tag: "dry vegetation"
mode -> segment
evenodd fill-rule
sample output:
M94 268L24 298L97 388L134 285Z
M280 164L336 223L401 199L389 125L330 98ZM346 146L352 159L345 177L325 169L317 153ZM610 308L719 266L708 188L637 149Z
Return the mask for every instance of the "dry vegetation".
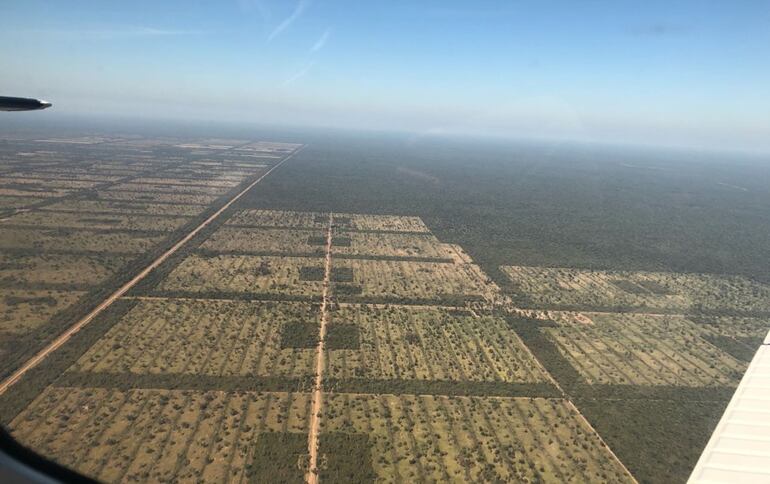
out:
M341 349L328 352L327 374L331 378L404 379L478 381L535 382L545 381L545 377L515 336L502 321L492 317L476 318L470 314L434 307L375 307L363 305L345 305L332 313L331 324L347 323L355 325L359 333L359 349Z
M276 302L259 303L236 301L158 299L141 301L73 365L71 371L88 372L151 374L167 373L178 374L222 375L299 376L313 374L314 354L313 349L284 348L281 344L283 327L295 321L318 324L318 314L308 303Z
M737 385L747 366L702 338L702 330L682 316L665 316L634 314L564 313L552 313L559 327L545 328L561 352L590 384L602 384L713 386Z
M535 398L506 398L332 394L327 397L322 423L323 432L343 432L368 435L372 466L379 482L449 482L626 482L630 480L612 458L595 435L583 424L563 401Z
M305 433L307 426L307 414L310 398L308 394L294 393L203 392L158 390L138 390L124 391L88 388L59 388L49 387L10 426L14 435L23 442L58 461L104 482L133 481L157 482L162 481L185 481L238 482L249 477L255 459L254 450L263 435L273 433Z
M76 288L86 285L98 284L114 274L129 260L125 257L114 255L105 256L96 255L52 254L43 253L39 255L18 255L0 254L0 286L5 287L45 285L56 286L61 289Z
M714 310L731 310L741 312L770 312L770 287L740 276L654 272L591 271L578 269L511 266L503 266L503 270L514 284L516 292L524 296L529 304L535 307L579 307L587 309L612 308L622 309L633 308L685 311Z
M323 230L328 223L328 214L313 212L300 212L265 210L244 210L239 212L229 219L228 224L258 227L308 228Z
M379 215L359 214L334 213L334 226L344 229L360 231L408 232L431 233L419 217L411 216Z
M19 228L5 228L0 239L0 249L14 249L26 251L61 251L84 252L145 253L165 238L163 235L154 235L143 232L99 231L64 228L33 229Z
M455 253L448 244L443 244L432 234L419 235L415 234L391 233L352 232L339 232L335 234L333 245L333 255L352 255L366 257L374 257L383 256L390 257L451 259Z
M224 226L215 232L201 245L201 249L213 252L230 252L280 254L316 254L320 256L324 254L325 237L322 230L315 231L274 229L254 229Z
M223 255L208 257L193 255L183 261L166 279L158 288L162 291L180 291L194 293L222 293L263 294L317 297L321 294L322 281L318 280L302 280L302 268L309 267L323 268L323 258Z
M205 209L205 205L183 205L161 204L144 203L111 201L103 200L67 200L45 207L46 210L57 211L89 212L149 215L184 216L195 216Z
M24 290L0 288L0 341L9 334L20 334L28 332L45 323L58 312L74 304L85 293L76 291L38 290Z

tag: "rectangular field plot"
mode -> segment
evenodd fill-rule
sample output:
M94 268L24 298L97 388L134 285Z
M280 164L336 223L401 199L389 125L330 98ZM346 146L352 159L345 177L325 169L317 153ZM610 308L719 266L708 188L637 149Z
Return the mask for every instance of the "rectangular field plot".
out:
M74 304L85 293L74 291L39 290L23 290L4 288L0 288L0 341L5 336L23 334L28 332L47 322L58 312Z
M322 292L322 280L304 280L303 270L307 268L319 268L323 272L324 262L322 258L311 258L260 256L223 255L208 257L193 255L183 261L159 286L160 291L178 291L196 293L225 293L278 295L317 298Z
M565 268L502 266L503 270L516 286L516 290L528 299L528 305L568 309L639 308L682 311L699 310L731 310L745 313L755 311L770 312L770 287L739 276L681 273L649 272L625 272L595 271Z
M23 255L0 254L0 287L12 288L30 286L43 286L50 287L54 286L58 289L75 290L90 285L99 284L120 270L129 261L129 257L113 255L80 255L58 254Z
M218 196L198 194L183 194L155 192L103 191L98 191L98 198L102 200L107 200L143 202L155 202L159 203L180 204L207 205L212 203L219 198Z
M126 253L141 253L150 249L165 237L161 235L151 235L139 232L102 232L85 230L59 229L27 229L5 228L0 239L0 249L48 250L53 251L76 251Z
M334 255L346 255L374 257L400 257L409 258L452 259L455 253L450 246L443 244L432 234L419 235L415 234L355 232L339 232L334 235L332 251Z
M124 183L113 186L107 191L124 191L147 192L154 192L180 194L213 195L218 196L225 194L230 189L225 187L184 186L178 185L158 185L134 183Z
M48 211L98 212L101 213L112 213L146 215L191 216L197 215L205 209L205 205L183 205L140 203L124 201L86 200L65 200L45 207L43 210Z
M343 259L336 258L332 263L333 271L352 270L352 282L343 284L337 284L334 288L334 294L341 298L348 298L348 293L353 292L355 300L401 302L418 301L452 305L461 304L466 300L490 297L495 293L496 287L476 265L432 262Z
M315 361L314 345L309 349L283 347L281 343L286 327L296 322L318 325L318 313L309 303L288 303L168 299L140 300L109 332L89 349L70 370L80 372L152 374L243 375L274 376L301 376L313 374Z
M576 415L564 401L538 398L457 397L333 394L325 398L325 409L321 423L320 448L325 448L324 436L341 432L368 437L370 462L348 464L365 468L370 464L379 482L633 482L593 432ZM354 469L334 469L335 474L351 474ZM325 457L322 451L318 462L324 462ZM321 476L330 471L321 468Z
M575 313L551 313L558 326L545 329L563 355L589 384L674 385L695 387L737 385L747 365L709 343L700 336L704 333L695 325L681 316L658 316L637 314Z
M141 184L160 185L187 186L217 187L230 188L237 186L239 181L214 180L200 179L163 178L155 178L145 177L133 180L133 183Z
M22 208L32 204L40 201L40 198L24 197L10 197L0 196L0 210L7 209L13 209Z
M383 308L361 305L343 305L331 314L329 330L340 324L353 324L358 331L358 349L334 349L333 331L327 337L329 345L327 368L327 377L341 379L352 378L523 382L530 383L546 381L546 378L512 331L500 320L490 317L476 318L471 315L445 309L425 307L397 307Z
M61 189L76 190L92 188L97 186L104 182L92 181L72 180L33 178L10 178L0 177L0 186L29 187L32 189Z
M313 254L324 257L326 238L322 230L317 231L276 229L253 229L238 227L231 227L223 226L208 238L199 248L213 252L231 252L275 254Z
M263 210L244 210L237 213L228 220L227 224L257 227L305 228L319 229L323 230L329 226L329 215L318 212L301 212L285 211Z
M366 231L407 232L430 233L427 227L419 217L409 216L381 215L348 214L334 213L334 224L336 228L344 229Z
M187 223L190 219L186 217L127 215L116 213L94 214L63 213L53 212L34 211L17 214L7 219L6 223L12 225L19 225L35 227L66 228L147 230L160 231L172 231Z
M307 441L308 416L311 396L305 393L229 392L218 391L138 390L123 391L97 388L63 388L49 387L10 424L11 433L22 442L44 455L102 482L249 482L261 473L275 467L277 461L289 468L301 469L308 456L284 453L282 448L274 449L272 462L257 453L262 439L275 435L302 435L297 440Z

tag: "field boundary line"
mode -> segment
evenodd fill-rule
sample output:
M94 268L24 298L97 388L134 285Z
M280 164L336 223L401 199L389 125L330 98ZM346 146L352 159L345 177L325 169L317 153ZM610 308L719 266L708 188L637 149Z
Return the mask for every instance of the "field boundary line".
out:
M304 144L256 179L180 240L112 294L84 317L77 322L50 343L0 384L0 395L4 394L8 389L16 383L30 370L39 364L51 353L59 348L103 311L127 292L140 281L177 251L202 230L215 220L234 203L275 170L302 150L306 146Z

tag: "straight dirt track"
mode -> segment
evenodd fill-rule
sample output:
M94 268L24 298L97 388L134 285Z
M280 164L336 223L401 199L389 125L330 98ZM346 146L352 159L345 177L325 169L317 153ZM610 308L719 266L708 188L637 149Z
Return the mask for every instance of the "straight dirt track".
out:
M68 341L71 337L88 324L102 312L177 251L203 229L219 217L223 212L276 169L302 150L305 145L303 145L279 162L237 194L214 213L146 267L129 281L112 294L89 313L70 327L47 346L26 362L10 376L0 384L0 396L24 376L30 370L39 364L50 354L55 351Z
M306 478L308 484L318 484L317 456L318 452L318 438L320 423L319 417L323 403L323 394L322 390L326 328L328 320L328 306L331 264L332 230L333 216L330 212L327 235L321 313L319 335L319 341L317 349L316 374L310 418L310 426L308 436L308 444L309 460Z

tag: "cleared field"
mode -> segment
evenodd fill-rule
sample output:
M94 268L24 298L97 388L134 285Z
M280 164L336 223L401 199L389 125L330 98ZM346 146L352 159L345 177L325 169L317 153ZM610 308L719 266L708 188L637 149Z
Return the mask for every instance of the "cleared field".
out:
M27 186L23 188L19 188L7 186L0 186L0 197L4 198L25 197L54 198L64 196L72 192L72 190L47 188L39 187Z
M337 324L354 324L359 333L357 349L334 349L330 336L327 367L327 376L334 378L406 379L480 381L529 382L547 381L545 377L529 354L502 320L490 317L476 318L469 314L440 308L420 307L397 307L381 308L363 305L345 305L331 313L330 328Z
M314 348L299 348L283 347L282 339L285 326L296 321L318 325L318 312L308 303L257 303L237 301L160 299L156 300L142 300L72 366L71 371L126 374L163 373L211 375L301 376L314 374Z
M243 210L234 215L228 220L227 224L260 227L260 226L273 227L298 228L306 228L323 229L327 227L329 219L328 214L317 212L305 212L262 210Z
M231 482L250 481L263 470L274 464L255 454L260 441L272 435L300 435L305 442L310 395L301 393L201 392L161 390L136 390L124 391L90 388L60 388L50 387L10 424L11 433L22 442L59 462L103 482L141 481L150 482L182 481ZM288 455L286 465L292 467L301 465L303 456ZM280 456L282 449L275 449L274 456Z
M53 251L79 251L125 253L139 253L147 251L162 240L165 236L149 236L145 233L117 232L97 232L86 230L73 230L64 228L38 229L5 228L0 239L0 249L48 250Z
M303 268L317 268L323 275L323 259L318 258L224 255L208 257L193 255L186 259L168 275L158 288L163 291L180 291L198 293L223 293L262 294L320 297L322 286L322 279L316 278L310 280L302 275Z
M5 186L28 186L37 189L45 189L49 188L58 189L67 189L76 190L92 188L102 183L97 181L67 180L57 179L31 178L19 178L21 177L10 178L0 177L0 185Z
M201 248L210 251L233 252L260 252L280 254L309 254L313 253L323 256L325 249L325 235L321 229L316 232L301 230L269 229L256 229L238 228L223 226L201 245Z
M117 272L128 262L129 258L121 256L44 254L36 255L16 255L0 254L0 287L10 287L30 285L54 285L59 286L63 289L68 289L97 284L102 282Z
M656 316L637 314L573 313L551 313L558 327L544 328L574 368L591 384L674 385L691 387L737 385L747 365L702 339L703 331L690 321L681 316Z
M110 182L119 180L122 177L116 176L102 175L82 173L71 173L67 171L62 171L58 172L52 170L43 172L38 171L30 172L14 172L3 175L3 178L23 178L34 179L57 180L70 180L96 182Z
M527 298L530 304L544 306L580 307L585 309L614 308L633 308L666 309L682 311L699 310L732 310L744 312L759 311L770 312L770 287L739 276L653 272L625 272L595 271L565 268L528 267L520 266L504 266L500 267L514 283L517 291Z
M10 209L21 208L40 201L40 198L24 197L14 197L0 196L0 209Z
M154 192L104 191L98 191L98 198L104 200L130 201L147 202L154 202L174 204L183 204L206 205L214 202L219 197L215 196L198 194L181 194Z
M420 235L415 234L354 232L339 232L334 235L332 254L339 255L402 257L451 259L455 253L450 246L441 243L436 237L431 234Z
M124 191L147 192L175 193L184 194L211 195L220 196L227 192L230 188L218 187L190 186L174 185L158 185L134 183L122 183L109 188L108 191Z
M117 213L97 214L61 213L57 212L30 211L18 214L7 219L6 224L21 225L34 227L104 229L154 230L159 231L172 231L187 223L190 219L186 217L160 217L136 215L126 215Z
M330 394L326 398L319 444L323 450L325 437L334 432L352 433L366 436L370 447L368 455L378 482L631 482L629 478L589 428L585 426L562 400L518 398L463 397ZM369 464L352 462L352 466ZM318 461L325 460L323 452Z
M375 302L381 299L396 300L432 300L444 302L466 298L475 298L490 297L496 293L497 287L475 265L431 262L345 259L334 259L332 281L350 283L345 285L360 288L359 297L364 298L372 298ZM334 280L334 271L352 271L352 278L348 281ZM338 284L334 291L337 296L346 296Z
M204 210L206 206L160 204L142 203L96 200L66 200L48 206L43 210L58 211L94 212L151 215L195 216Z
M134 183L139 184L165 185L182 186L194 186L217 187L231 188L237 186L240 182L237 180L230 181L224 180L188 179L176 178L159 178L144 177L133 180Z
M49 321L52 316L75 303L85 293L74 291L39 290L22 290L6 288L0 288L0 339L7 335L14 335L23 334Z
M414 232L429 233L430 231L419 217L409 216L380 215L356 214L334 213L334 222L335 226L352 230L388 231L395 232Z

